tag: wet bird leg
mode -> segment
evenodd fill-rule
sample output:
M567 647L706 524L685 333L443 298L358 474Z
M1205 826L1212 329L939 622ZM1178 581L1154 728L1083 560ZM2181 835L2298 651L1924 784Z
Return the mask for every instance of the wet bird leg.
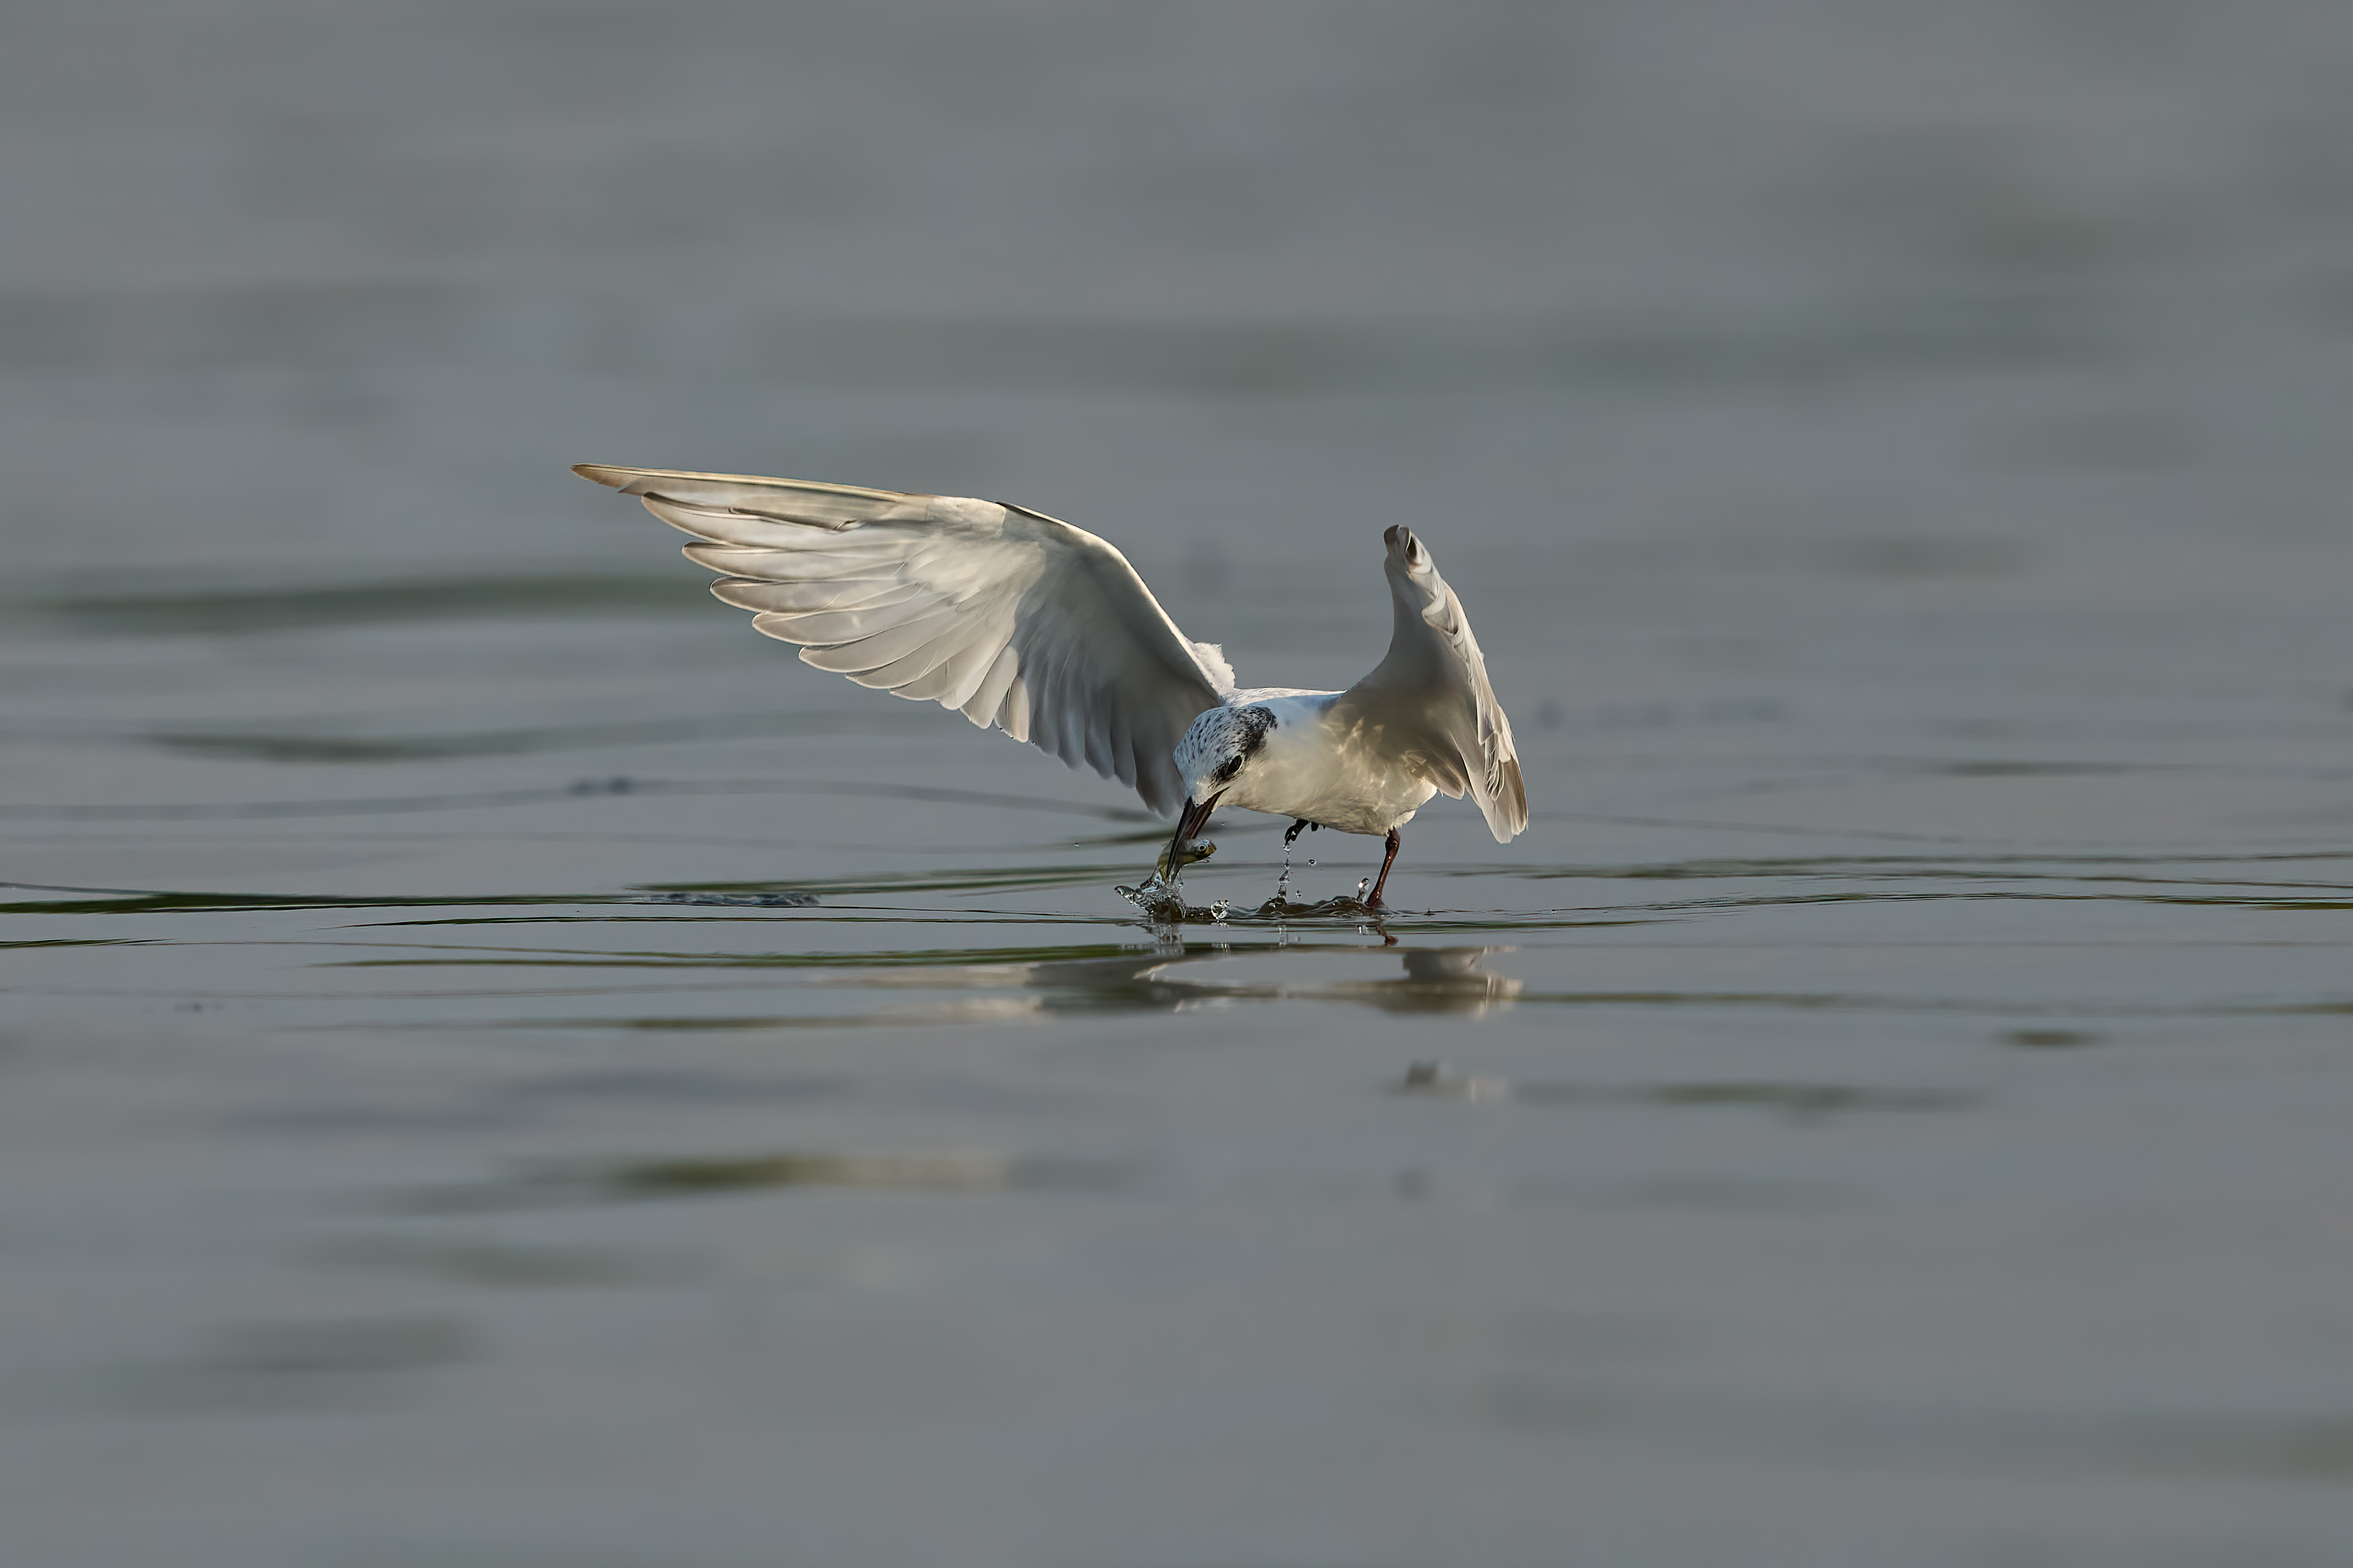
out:
M1401 838L1398 829L1391 828L1387 835L1386 854L1380 871L1366 901L1369 907L1380 907L1383 901L1382 896L1387 878L1400 847Z

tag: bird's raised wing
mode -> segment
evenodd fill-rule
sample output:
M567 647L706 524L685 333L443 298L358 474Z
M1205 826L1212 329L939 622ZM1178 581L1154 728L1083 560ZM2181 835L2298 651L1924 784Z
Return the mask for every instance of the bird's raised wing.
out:
M1472 795L1497 842L1507 842L1526 827L1529 815L1510 722L1493 691L1481 649L1458 596L1438 574L1432 558L1409 528L1388 529L1387 573L1393 595L1394 629L1390 650L1379 667L1340 697L1332 715L1392 754L1405 757L1451 798Z
M721 600L753 611L758 631L801 646L801 660L903 698L933 700L1134 788L1155 813L1173 814L1184 793L1171 753L1196 715L1219 704L1234 678L1217 647L1191 642L1178 630L1122 553L1096 536L1046 516L995 502L754 477L578 465L575 473L639 499L652 514L702 542L684 547L687 557L726 574L712 589Z

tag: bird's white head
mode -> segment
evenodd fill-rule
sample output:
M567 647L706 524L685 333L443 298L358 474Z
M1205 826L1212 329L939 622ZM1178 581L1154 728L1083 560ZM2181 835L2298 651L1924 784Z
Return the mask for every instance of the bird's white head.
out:
M1263 756L1268 735L1278 726L1275 712L1263 705L1220 706L1198 716L1173 753L1187 793L1172 846L1180 846L1198 835L1220 798L1244 779L1254 761Z

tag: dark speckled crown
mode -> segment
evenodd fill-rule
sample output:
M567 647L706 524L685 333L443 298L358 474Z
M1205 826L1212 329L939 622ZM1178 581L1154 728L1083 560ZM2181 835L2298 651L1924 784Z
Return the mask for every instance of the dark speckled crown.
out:
M1241 708L1221 708L1206 712L1196 721L1177 748L1176 758L1181 773L1188 779L1195 776L1197 765L1208 759L1217 759L1208 778L1216 784L1227 784L1237 774L1246 760L1262 748L1267 732L1278 725L1274 713L1266 707L1254 705Z

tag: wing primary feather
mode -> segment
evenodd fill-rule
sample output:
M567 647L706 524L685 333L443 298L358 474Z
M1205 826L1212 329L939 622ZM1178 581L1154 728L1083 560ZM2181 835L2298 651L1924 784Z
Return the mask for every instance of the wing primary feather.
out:
M873 653L871 662L860 665L818 664L819 668L875 668L941 636L955 616L955 611L932 595L920 594L902 599L869 605L797 613L776 633L796 642L849 654Z
M941 606L927 610L921 617L861 635L853 634L855 640L834 641L804 647L802 658L815 667L851 676L878 670L924 646L941 633L956 614L952 608Z
M983 675L979 683L962 706L962 710L975 725L985 728L1001 722L1008 694L1015 684L1019 667L1018 656L1009 644L999 650ZM1015 739L1026 739L1026 735L1017 735Z
M711 592L724 604L755 612L798 616L828 611L874 610L929 595L921 585L878 579L830 580L818 583L780 583L763 580L723 579L712 584Z
M1030 725L1030 707L1028 688L1025 679L1017 678L1010 682L997 721L998 726L1014 740L1025 742L1032 742Z
M956 652L959 631L968 637L974 629L967 625L962 627L952 626L888 663L849 675L851 679L861 685L891 690L896 695L913 697L920 694L902 689L924 682L940 665Z
M966 689L983 667L983 660L974 658L973 638L952 645L944 640L926 650L938 656L928 669L893 688L893 695L910 700L936 701L944 707L961 708L961 701L950 699L962 689Z

